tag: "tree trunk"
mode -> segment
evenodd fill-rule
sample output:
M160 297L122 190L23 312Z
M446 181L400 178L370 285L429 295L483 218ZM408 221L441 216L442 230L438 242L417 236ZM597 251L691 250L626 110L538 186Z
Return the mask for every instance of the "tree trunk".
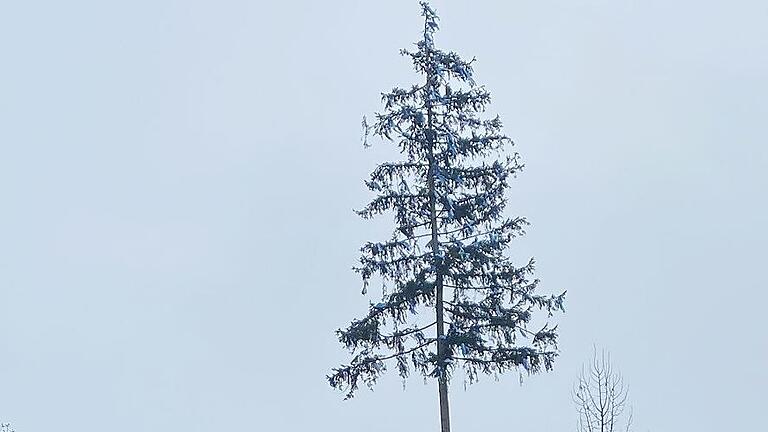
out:
M441 269L437 268L437 272L435 285L436 293L436 325L438 370L439 374L438 379L439 402L440 408L441 432L450 432L450 424L448 390L446 367L446 363L443 301L443 275ZM435 162L430 148L430 174L429 186L431 198L430 199L431 223L432 227L431 231L433 257L437 258L439 252L435 193L434 176ZM431 123L431 114L428 110L428 123ZM428 135L432 136L431 127Z
M440 407L441 427L441 432L450 432L449 400L448 399L448 388L447 381L445 376L439 378L438 382L439 390Z
M445 343L443 297L443 276L441 268L437 268L435 284L436 294L436 332L437 336L438 384L441 432L450 432L450 419L449 410L448 387L445 358ZM431 234L433 258L437 258L439 253L435 182L435 172L437 167L434 155L435 135L433 128L432 117L433 117L430 90L432 83L431 69L427 72L427 85L428 91L426 103L427 113L427 136L429 151L429 174L428 185L430 197Z
M438 378L438 386L441 424L441 432L450 432L450 425L449 406L447 377L445 359L444 319L443 314L443 279L442 275L439 271L436 280L436 297L437 339L437 350L438 360L441 364L440 374ZM433 244L437 245L437 230L433 229Z

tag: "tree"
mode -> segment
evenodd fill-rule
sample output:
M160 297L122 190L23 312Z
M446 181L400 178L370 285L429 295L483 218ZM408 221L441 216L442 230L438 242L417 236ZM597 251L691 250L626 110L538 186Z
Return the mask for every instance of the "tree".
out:
M327 377L331 386L346 391L346 398L351 398L362 382L370 388L392 362L404 380L412 371L437 379L442 432L450 431L448 385L452 372L461 365L470 384L482 373L496 375L514 369L531 374L552 368L556 353L557 328L545 324L535 332L528 327L536 309L546 310L549 315L563 308L564 294L546 296L535 293L539 281L533 278L534 260L517 267L503 253L513 239L523 234L527 222L523 217L504 218L505 194L510 179L523 167L517 154L503 156L503 150L513 142L503 134L500 118L483 116L491 94L473 81L473 60L467 62L454 53L443 51L434 46L434 36L438 28L438 17L426 2L420 3L425 27L414 51L401 50L425 81L407 88L396 88L381 95L384 108L370 125L363 119L367 142L368 132L397 145L404 159L380 164L365 185L378 195L358 213L365 219L392 211L396 227L390 240L365 243L357 271L362 277L364 295L374 275L382 280L382 300L369 306L368 314L336 332L340 341L354 354L350 363L337 368ZM419 310L432 310L427 320Z
M628 404L628 388L625 384L620 373L613 368L610 359L610 355L606 350L602 350L599 357L596 348L593 353L593 357L587 369L583 368L573 392L573 397L579 416L577 427L579 432L615 432L620 430L629 431L632 423L632 411Z
M15 432L11 427L10 423L4 423L0 422L0 432Z

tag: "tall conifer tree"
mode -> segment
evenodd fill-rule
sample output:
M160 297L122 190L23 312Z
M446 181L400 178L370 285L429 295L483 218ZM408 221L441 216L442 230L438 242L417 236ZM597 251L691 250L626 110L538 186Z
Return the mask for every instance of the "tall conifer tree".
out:
M365 131L397 145L404 158L380 164L365 183L377 196L358 213L366 219L388 212L394 213L395 230L388 241L365 243L357 272L362 276L364 295L373 276L382 281L382 300L371 305L366 316L337 331L340 342L353 352L351 362L333 370L328 379L331 386L344 390L350 399L362 382L371 388L389 364L394 364L403 380L413 371L438 380L441 432L450 432L448 385L452 372L461 365L470 383L476 381L480 373L496 375L515 369L529 374L551 369L556 355L556 327L528 328L535 310L562 311L564 294L545 296L535 293L539 281L533 278L534 260L517 267L503 253L513 239L523 234L527 221L520 217L506 218L503 213L508 182L523 167L517 154L503 154L512 141L503 134L501 119L484 115L491 95L473 80L473 61L465 61L456 54L435 48L434 35L438 29L438 17L427 3L421 2L424 31L414 50L402 50L425 81L408 88L396 88L381 95L384 108L370 125L364 121Z

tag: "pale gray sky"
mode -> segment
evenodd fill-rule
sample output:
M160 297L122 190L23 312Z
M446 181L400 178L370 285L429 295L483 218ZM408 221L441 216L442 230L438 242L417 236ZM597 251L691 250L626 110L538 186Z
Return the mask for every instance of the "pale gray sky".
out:
M72 0L0 2L0 419L13 422L18 432L83 431L351 431L438 430L436 387L413 378L404 391L394 375L347 403L325 383L325 373L348 358L332 332L363 312L369 299L359 296L359 280L351 270L360 244L386 233L390 220L362 221L350 211L370 198L361 181L389 153L383 146L365 151L360 144L360 119L378 108L379 92L413 81L409 63L397 53L417 39L421 23L417 0L376 2L147 1L111 2ZM763 424L768 355L765 331L768 158L766 124L768 116L768 3L761 1L433 1L443 20L437 45L477 59L476 76L494 95L493 111L500 113L528 166L511 191L510 214L527 216L534 224L513 254L536 257L544 291L569 290L567 313L560 320L562 354L553 373L527 378L521 387L515 374L463 389L459 381L452 388L452 412L455 431L574 431L576 416L568 392L594 343L607 347L629 383L638 432L756 430Z

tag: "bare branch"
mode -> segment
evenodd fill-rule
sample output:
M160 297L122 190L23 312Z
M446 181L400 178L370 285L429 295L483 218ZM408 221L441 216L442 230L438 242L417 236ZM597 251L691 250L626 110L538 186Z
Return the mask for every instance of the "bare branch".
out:
M578 432L616 432L622 428L625 432L630 432L632 420L632 410L628 403L628 388L619 372L615 371L610 360L610 355L607 350L602 350L599 355L596 348L588 367L584 367L573 389L573 400L576 406L578 415L577 428ZM624 416L626 409L630 409L628 415Z

